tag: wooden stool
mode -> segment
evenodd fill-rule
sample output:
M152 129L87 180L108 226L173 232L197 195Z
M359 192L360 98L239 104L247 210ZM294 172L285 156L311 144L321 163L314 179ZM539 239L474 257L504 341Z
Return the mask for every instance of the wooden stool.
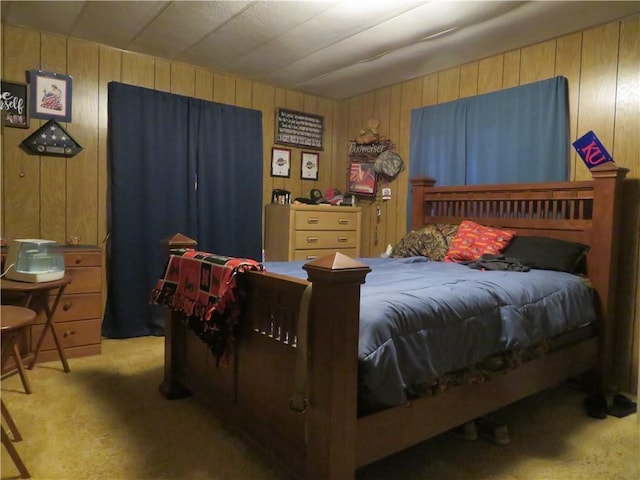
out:
M31 388L17 343L18 338L29 326L33 324L36 318L36 312L24 307L9 305L2 305L0 308L0 331L2 339L1 362L1 367L3 371L8 359L13 356L19 374L26 393L31 394Z
M30 474L16 449L15 448L12 442L23 440L10 414L3 401L1 401L1 408L2 418L5 420L10 431L13 436L13 440L10 438L3 425L1 428L1 441L7 450L11 458L19 471L21 478L30 478Z
M13 355L19 373L26 393L32 393L20 353L17 347L17 340L24 330L26 328L33 324L36 318L36 313L28 308L8 305L1 305L0 310L0 331L2 339L1 364L3 368L8 359ZM6 423L13 437L13 441L2 424L0 433L2 442L20 473L21 478L30 478L30 474L12 442L23 440L4 402L0 400L2 418Z

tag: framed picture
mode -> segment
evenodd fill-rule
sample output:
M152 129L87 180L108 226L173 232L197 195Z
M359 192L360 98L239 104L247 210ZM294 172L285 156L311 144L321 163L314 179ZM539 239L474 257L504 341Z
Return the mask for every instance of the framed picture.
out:
M308 149L323 150L324 118L319 115L313 114L281 108L277 108L276 113L275 144L288 145Z
M65 157L71 157L79 153L84 148L77 142L76 142L56 120L50 119L43 125L24 140L20 145L22 149L29 153L36 155L45 155Z
M278 148L274 147L272 148L271 171L271 177L283 177L290 178L291 160L291 149Z
M29 128L27 104L27 84L1 81L1 95L0 110L2 110L2 121L5 126L21 128Z
M31 118L46 119L53 119L63 122L71 122L72 92L72 76L38 70L29 70L30 95L29 110Z
M350 160L348 184L348 193L367 196L375 196L376 192L377 179L373 160L372 162L358 161Z
M318 180L319 154L315 152L304 152L304 150L301 154L301 179L314 180Z

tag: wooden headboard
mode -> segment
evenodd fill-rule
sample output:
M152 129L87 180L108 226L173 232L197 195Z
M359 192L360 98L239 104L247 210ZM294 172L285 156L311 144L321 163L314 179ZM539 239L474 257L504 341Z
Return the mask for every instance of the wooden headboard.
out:
M587 258L587 274L597 293L601 347L601 373L604 379L609 377L612 357L614 320L614 295L616 284L618 256L618 238L621 204L621 184L629 169L608 163L591 169L593 179L588 181L492 185L436 187L432 178L412 178L412 228L434 223L450 223L457 224L466 219L485 225L513 229L520 235L532 235L545 236L583 243L591 246Z

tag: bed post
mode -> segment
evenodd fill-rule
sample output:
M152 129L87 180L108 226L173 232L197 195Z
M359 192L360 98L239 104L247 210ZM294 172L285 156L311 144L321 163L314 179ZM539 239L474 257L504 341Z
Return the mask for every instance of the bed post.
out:
M415 229L424 225L424 220L425 214L424 209L425 205L424 198L426 189L435 185L436 181L435 179L428 177L417 177L410 180L413 189L412 198L412 210L411 229Z
M600 353L598 379L599 383L598 388L603 391L607 388L611 373L613 350L613 342L615 319L615 296L617 279L618 255L618 228L621 218L622 181L629 170L618 166L612 161L590 169L594 182L594 205L592 221L592 240L589 255L598 261L588 262L589 267L588 275L595 287L598 295L599 322Z
M191 394L174 376L174 372L179 356L184 356L184 329L173 327L181 324L181 314L171 309L165 309L164 348L165 348L164 363L164 377L162 382L159 387L160 392L168 399L176 399L183 398ZM197 241L179 233L162 241L168 258L171 249L184 248L195 248L197 245Z
M309 407L307 411L307 459L306 478L317 480L345 480L354 478L356 465L357 384L360 286L365 280L369 267L340 253L336 253L310 262L303 266L313 287L308 325L309 337Z

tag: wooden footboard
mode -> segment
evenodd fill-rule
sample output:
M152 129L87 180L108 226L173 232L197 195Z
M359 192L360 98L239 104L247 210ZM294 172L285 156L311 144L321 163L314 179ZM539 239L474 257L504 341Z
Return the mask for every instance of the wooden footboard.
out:
M293 413L288 407L293 388L293 377L296 355L297 308L307 282L300 280L284 280L270 273L257 273L248 280L249 297L241 334L228 366L217 365L214 357L208 346L187 327L181 313L169 312L165 337L171 357L171 367L166 369L161 391L167 397L173 399L193 394L211 404L220 417L264 446L295 476L303 476L306 459L304 431L305 416Z
M521 234L546 234L591 245L587 268L599 298L599 337L590 337L527 364L487 383L453 388L437 396L425 398L361 418L357 418L357 367L360 288L370 268L338 253L305 264L310 282L261 271L242 275L249 296L241 334L229 366L219 368L207 347L186 328L178 313L168 314L166 336L166 369L161 391L172 398L191 392L212 403L219 414L272 453L296 478L344 480L353 479L357 468L398 451L555 384L568 377L596 367L605 372L609 366L613 319L610 293L615 286L615 266L617 258L618 186L627 171L612 164L594 171L594 181L483 187L431 187L428 181L413 181L414 227L427 222L456 223L465 218L474 218L480 223L513 228ZM308 320L307 385L309 408L303 413L289 409L297 363L301 352L299 316L301 298L308 283L314 284ZM504 215L505 202L529 208L524 215ZM181 236L168 241L171 247L193 246L194 242ZM445 201L449 205L438 210L433 203ZM464 208L453 205L464 200Z
M351 478L355 470L355 455L357 404L357 349L360 288L370 268L339 253L307 263L304 267L313 286L308 322L308 364L305 389L310 400L306 412L296 412L289 407L294 389L294 375L298 359L298 317L302 295L309 282L267 272L249 272L242 277L247 294L247 306L237 347L228 366L217 366L207 346L186 327L181 314L174 312L168 313L165 341L170 347L165 348L171 366L166 368L161 390L168 398L177 398L192 393L212 403L223 418L230 421L272 453L295 478ZM193 243L181 236L169 241L170 248L182 248Z

